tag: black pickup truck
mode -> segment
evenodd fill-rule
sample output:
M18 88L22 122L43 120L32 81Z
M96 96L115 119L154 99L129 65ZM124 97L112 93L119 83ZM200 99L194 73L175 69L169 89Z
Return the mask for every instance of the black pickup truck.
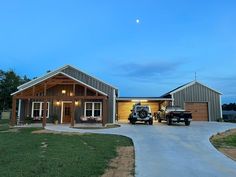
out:
M186 126L189 126L192 119L192 113L190 111L186 111L183 109L177 106L167 106L165 110L162 109L159 111L157 116L158 122L161 122L163 120L167 121L167 124L170 125L173 123L175 123L184 122Z

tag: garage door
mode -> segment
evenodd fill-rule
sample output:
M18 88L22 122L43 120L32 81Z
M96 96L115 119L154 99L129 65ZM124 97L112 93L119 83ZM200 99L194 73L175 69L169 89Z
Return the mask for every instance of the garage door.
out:
M193 112L192 113L192 117L194 121L208 121L208 104L206 103L200 103L192 102L189 102L185 103L185 110Z
M122 102L118 102L118 120L121 121L128 121L129 114L132 112L130 111L133 107L134 102L128 101L127 102L123 101ZM155 111L156 113L159 109L159 103L157 102L151 101L153 102L149 102L141 103L143 105L149 105L151 109L152 115Z

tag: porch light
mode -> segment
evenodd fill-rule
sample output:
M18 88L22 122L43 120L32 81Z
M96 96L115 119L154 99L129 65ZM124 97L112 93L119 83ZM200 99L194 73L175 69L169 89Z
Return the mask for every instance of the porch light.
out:
M60 105L60 101L57 101L56 104L58 107Z
M66 90L62 90L62 94L65 94L66 92Z
M70 92L70 96L73 96L73 94L74 93Z
M81 101L79 100L80 101L75 101L75 106L76 106L80 107L81 105Z

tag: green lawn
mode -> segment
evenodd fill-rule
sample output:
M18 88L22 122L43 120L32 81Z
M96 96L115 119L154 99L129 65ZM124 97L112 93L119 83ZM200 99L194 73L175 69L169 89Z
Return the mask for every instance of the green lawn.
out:
M217 137L217 136L212 138L211 141L217 149L218 148L231 147L235 147L236 149L236 132L235 132L231 134L226 136L220 137L222 136Z
M232 134L234 135L230 135L228 136L223 138L213 139L213 144L218 148L228 146L232 147L236 147L236 134Z
M72 177L77 176L82 177L89 176L87 177L99 176L103 174L108 164L109 160L116 156L116 150L117 146L132 146L132 141L128 138L122 136L110 135L89 134L81 135L49 134L32 134L31 132L37 129L29 128L20 129L16 132L6 132L7 128L7 122L0 120L0 176L7 177L50 177L48 176L57 177Z

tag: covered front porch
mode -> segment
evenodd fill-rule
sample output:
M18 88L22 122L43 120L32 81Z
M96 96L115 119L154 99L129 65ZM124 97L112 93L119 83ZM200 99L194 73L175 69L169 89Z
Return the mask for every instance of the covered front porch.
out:
M27 123L28 121L31 123L41 123L42 126L45 127L47 123L56 122L60 124L70 124L70 126L74 127L76 123L95 123L100 124L104 126L107 122L108 118L108 96L104 93L83 83L68 76L62 73L56 75L39 83L36 83L32 86L28 88L13 93L12 110L12 119L11 121L12 125L23 124Z

